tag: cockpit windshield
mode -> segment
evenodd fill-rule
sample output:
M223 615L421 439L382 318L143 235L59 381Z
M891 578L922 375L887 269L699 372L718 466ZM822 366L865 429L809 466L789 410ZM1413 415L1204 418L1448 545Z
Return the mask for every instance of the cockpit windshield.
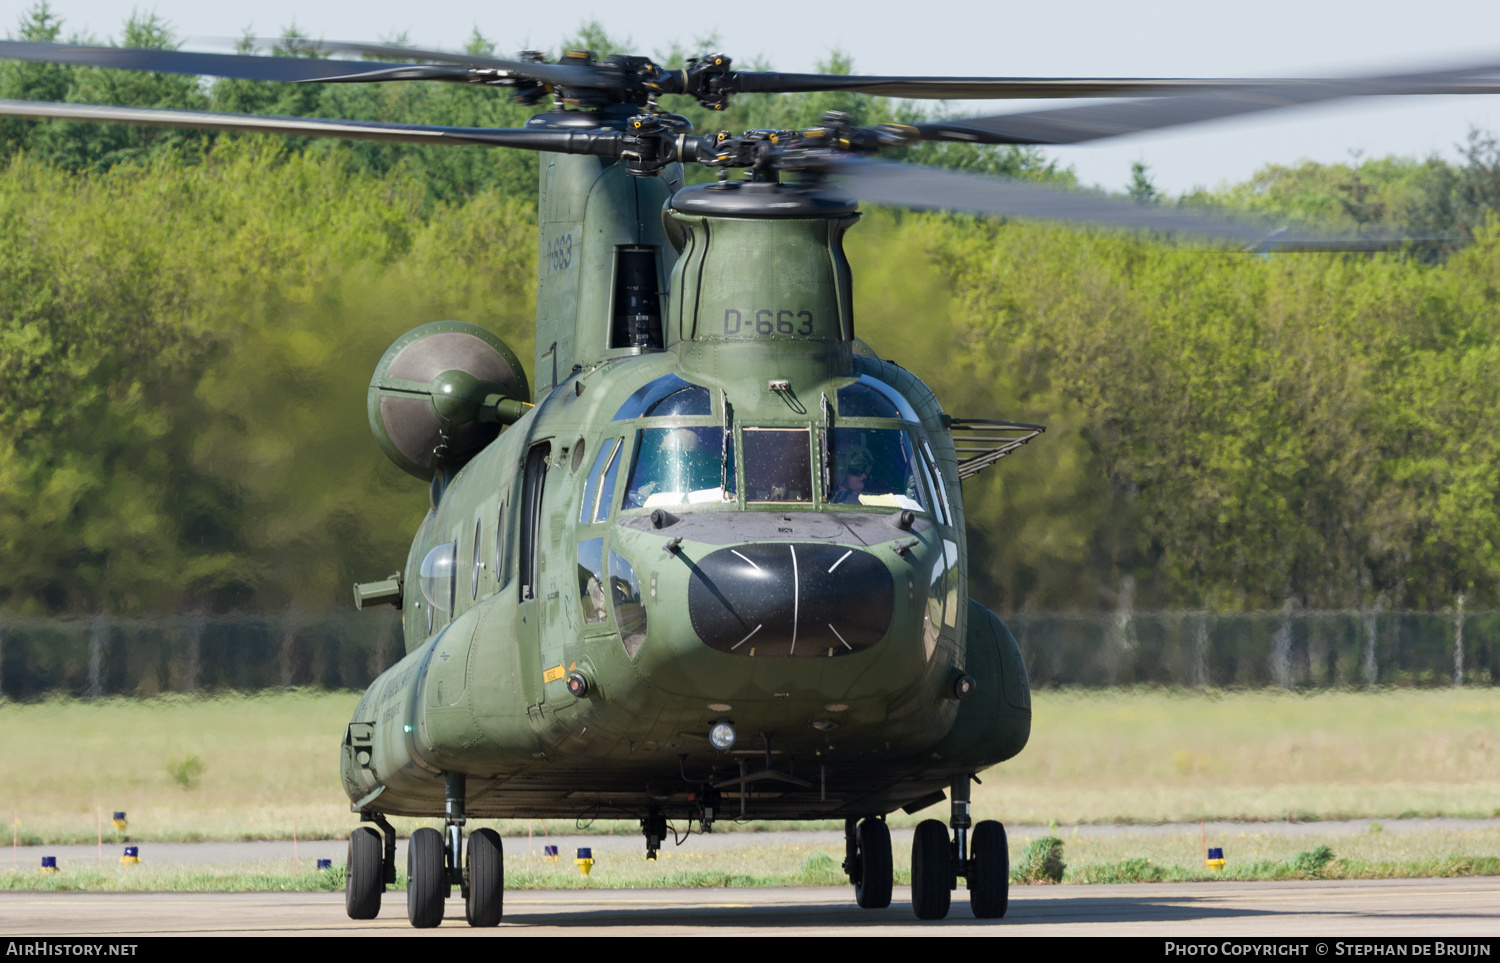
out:
M833 503L897 508L924 512L929 510L918 476L917 456L907 433L897 429L833 428L829 433L832 492L828 499Z
M746 428L742 432L746 467L745 478L747 501L753 503L784 503L811 502L813 495L810 432L807 428Z
M733 447L725 445L723 428L716 426L652 428L639 429L634 459L623 508L651 508L682 505L716 504L734 500L734 480Z

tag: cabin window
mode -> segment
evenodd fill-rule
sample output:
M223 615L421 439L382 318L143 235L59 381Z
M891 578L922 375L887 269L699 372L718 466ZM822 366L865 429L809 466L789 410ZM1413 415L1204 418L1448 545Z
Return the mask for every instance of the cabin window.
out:
M638 432L633 466L630 474L623 508L650 508L684 505L717 504L733 500L734 491L732 455L726 460L723 429L717 426L642 429Z
M606 618L603 559L603 538L580 541L577 546L577 575L579 583L579 598L585 624L602 623Z
M896 429L834 428L829 432L831 469L831 491L828 498L830 503L884 507L928 512L918 477L920 463L907 432Z
M430 607L445 612L452 612L454 607L456 576L457 542L446 542L432 548L424 558L419 569L421 590Z
M811 502L813 495L810 429L804 428L747 428L743 430L746 493L747 501L758 503L786 503Z
M504 552L506 537L506 499L502 498L498 508L494 552L494 570L493 577L497 587L503 588L506 583L505 556Z
M476 518L472 550L472 583L471 600L477 600L482 567L481 554L482 530L482 521Z

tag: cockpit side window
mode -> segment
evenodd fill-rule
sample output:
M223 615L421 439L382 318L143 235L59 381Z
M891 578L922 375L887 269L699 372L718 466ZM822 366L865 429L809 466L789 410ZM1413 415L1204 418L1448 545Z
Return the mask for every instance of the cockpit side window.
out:
M579 519L579 524L586 524L600 520L597 516L600 491L599 486L600 477L615 459L621 440L608 440L597 456L587 477ZM604 516L608 516L608 499L604 503Z

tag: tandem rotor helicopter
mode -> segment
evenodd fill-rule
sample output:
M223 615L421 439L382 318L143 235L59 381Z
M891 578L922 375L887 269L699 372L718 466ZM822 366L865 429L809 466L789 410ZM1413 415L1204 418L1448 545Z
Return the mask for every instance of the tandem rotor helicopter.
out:
M400 60L288 58L2 41L0 58L268 81L342 83L437 81L493 87L543 109L521 129L464 128L0 100L0 115L411 143L482 145L541 151L536 349L530 376L506 344L475 324L434 320L399 337L377 364L367 397L375 441L400 468L429 484L431 506L399 575L354 586L357 606L394 605L402 612L408 653L364 693L342 738L341 778L362 823L349 840L347 914L372 919L396 876L394 816L443 817L447 831L419 828L409 838L407 912L414 927L438 926L453 885L460 887L471 926L496 926L503 916L503 852L493 829L463 833L467 818L605 815L638 818L653 859L675 818L709 831L719 819L844 819L847 873L861 908L887 907L894 883L887 814L950 801L949 819L921 822L912 847L912 906L919 919L943 919L961 879L976 918L999 918L1008 908L1008 845L1000 821L971 821L970 788L978 773L1019 753L1030 737L1031 699L1022 655L1004 623L969 596L962 482L1039 435L1043 426L951 416L915 374L875 356L858 338L842 236L859 220L858 202L1088 221L1208 235L1260 249L1333 247L1226 220L874 159L879 152L924 141L1058 145L1351 96L1500 92L1500 65L1336 80L1222 80L875 77L739 71L720 53L669 71L644 57L522 54L515 61L382 45L314 43L321 51ZM906 98L1124 98L1084 106L866 128L832 113L816 129L697 133L658 102L676 95L721 110L737 93L837 91ZM718 182L686 187L684 164L718 168Z

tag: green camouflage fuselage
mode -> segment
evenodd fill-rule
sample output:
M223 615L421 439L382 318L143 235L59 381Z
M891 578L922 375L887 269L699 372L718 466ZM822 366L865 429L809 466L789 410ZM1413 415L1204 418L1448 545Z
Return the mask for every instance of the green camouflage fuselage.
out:
M1030 695L1018 648L1002 622L966 596L967 548L955 451L937 398L909 371L871 356L854 337L850 274L840 238L859 216L835 191L813 197L773 185L682 189L678 168L658 178L629 178L621 165L595 158L543 155L535 407L434 489L435 504L414 540L403 577L406 656L374 682L356 709L343 743L343 782L356 808L389 814L441 815L446 773L466 774L468 816L692 813L690 794L703 785L767 768L789 775L724 792L726 814L800 819L888 812L1020 752L1030 733ZM633 347L620 332L625 250L650 259L659 296L660 348ZM879 458L894 476L910 479L883 495L849 490L845 479ZM708 730L729 721L739 738L728 752L710 746ZM436 553L452 562L422 592L422 562ZM972 695L955 699L954 680L965 673L978 683Z

